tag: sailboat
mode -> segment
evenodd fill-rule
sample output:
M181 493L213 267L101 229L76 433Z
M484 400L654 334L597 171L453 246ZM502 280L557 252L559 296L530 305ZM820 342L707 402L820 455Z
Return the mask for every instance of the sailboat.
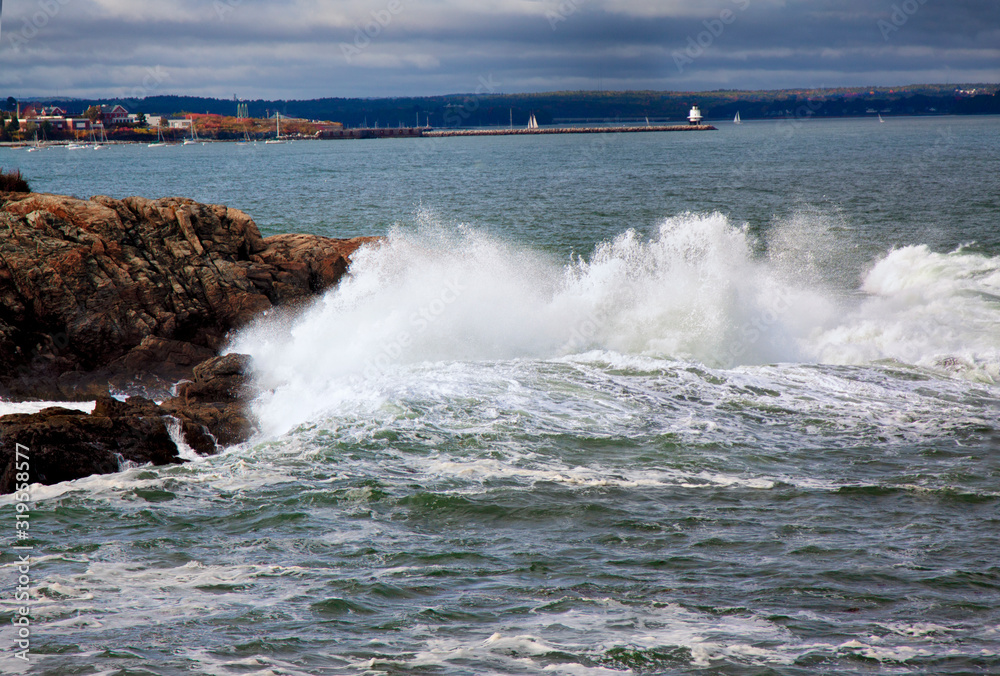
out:
M236 145L240 146L244 146L249 144L251 140L249 136L248 129L244 125L244 139L236 142Z
M183 141L183 145L195 145L199 143L197 136L193 119L192 118L190 128L191 134L190 138Z
M276 135L275 139L266 140L264 144L283 144L286 142L280 139L280 112L276 112Z
M34 141L34 145L28 148L27 152L36 152L42 150L38 138L38 134L36 130Z
M534 114L531 114L527 128L530 130L537 130L539 127L537 120Z
M148 147L153 148L160 147L164 147L168 145L164 140L162 135L161 126L157 126L157 142L148 144Z
M100 140L97 139L92 127L91 132L91 136L92 142L91 149L98 150L106 148L106 146L101 144L106 143L107 137L103 125L101 126L102 136Z
M78 139L65 146L67 150L80 150L89 148L85 143L81 143Z
M878 115L878 119L880 123L884 123L884 121L880 113Z
M737 112L734 119L734 124L738 125L743 123L742 122L741 117L739 112Z

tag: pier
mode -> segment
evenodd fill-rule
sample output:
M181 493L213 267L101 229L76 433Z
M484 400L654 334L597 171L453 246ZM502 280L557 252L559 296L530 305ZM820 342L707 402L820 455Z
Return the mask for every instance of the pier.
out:
M618 133L716 131L715 126L703 124L681 124L677 125L592 126L580 127L510 128L442 129L419 127L324 129L311 136L295 136L295 140L323 139L321 140L350 139L411 138L431 138L473 136L547 135L552 134L605 134ZM115 146L135 144L143 145L148 143L148 139L130 140L103 141L102 146ZM24 141L0 142L0 147L7 147L16 149L31 147L31 143ZM46 141L42 147L65 147L77 142L70 140ZM244 143L244 137L223 139L204 139L201 143L235 142Z
M675 125L594 126L582 127L508 128L450 129L434 129L423 127L325 129L315 134L318 139L364 139L387 138L409 138L420 137L433 138L463 136L497 136L520 135L571 134L591 134L655 132L702 131L716 130L715 126L703 124L681 124Z
M596 127L571 127L484 129L450 130L427 130L423 132L422 137L480 136L528 135L551 134L635 133L644 132L715 131L715 126L700 124L695 125L687 124L680 125L620 126Z
M365 139L388 138L412 138L426 135L426 129L421 127L393 127L371 128L364 127L360 128L348 128L326 129L319 131L314 138L323 139Z

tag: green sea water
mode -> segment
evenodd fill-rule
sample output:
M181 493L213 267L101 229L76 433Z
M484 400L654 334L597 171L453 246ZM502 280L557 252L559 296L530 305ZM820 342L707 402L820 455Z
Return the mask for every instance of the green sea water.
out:
M349 279L295 317L269 317L237 335L228 348L255 356L259 435L247 444L168 468L139 467L31 491L31 663L14 658L18 627L0 629L0 672L43 674L781 674L994 674L1000 664L1000 118L944 118L726 123L717 132L361 141L24 151L0 148L0 166L19 166L37 192L185 197L244 209L266 234L386 235L385 244L356 254ZM17 556L8 545L0 562L0 606L6 623L16 614ZM6 496L2 508L13 545L14 499Z

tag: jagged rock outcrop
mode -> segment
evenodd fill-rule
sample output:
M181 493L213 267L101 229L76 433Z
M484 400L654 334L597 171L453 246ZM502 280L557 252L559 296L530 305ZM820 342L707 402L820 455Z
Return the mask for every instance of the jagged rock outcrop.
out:
M194 380L181 382L177 388L178 396L164 402L162 407L165 412L181 420L185 441L199 453L214 452L215 446L227 446L244 441L253 432L253 424L244 408L243 397L248 392L252 365L248 355L229 354L210 359L195 367L193 371Z
M189 377L193 365L218 352L229 332L276 305L300 302L332 286L346 270L351 252L374 238L334 239L310 235L281 235L263 238L251 218L239 210L177 198L158 199L95 197L89 200L49 194L0 193L0 395L70 400L93 398L107 388L161 391L180 378Z
M118 472L126 462L160 465L182 462L176 441L187 443L195 452L205 455L213 454L221 447L245 441L254 429L240 398L249 384L251 363L248 355L231 354L210 359L194 367L194 381L183 381L177 389L182 393L160 404L139 395L122 401L107 395L98 396L92 414L59 407L46 408L35 414L16 414L0 417L0 494L12 492L21 481L17 480L16 448L20 445L29 459L27 466L28 483L52 484L96 474ZM170 425L177 425L175 435L170 434Z
M49 194L0 193L0 396L6 399L97 400L92 414L61 408L0 417L0 494L12 491L16 483L15 444L30 448L30 481L48 484L118 470L124 462L163 464L181 462L170 428L176 424L175 437L203 455L248 439L254 428L244 403L252 367L247 355L216 356L229 334L275 306L294 306L334 286L347 269L352 252L377 238L334 239L310 235L281 235L263 238L248 215L235 209L178 198L159 199L95 197L88 200ZM154 395L162 404L138 395L121 401L108 395L109 390Z
M140 464L152 463L158 465L181 462L167 428L167 419L162 416L153 402L135 396L127 402L118 402L106 396L98 399L94 414L58 407L47 408L36 414L14 414L0 418L0 468L0 493L11 493L20 483L16 463L16 448L19 443L28 459L26 468L29 483L53 484L92 475L116 472L128 461Z

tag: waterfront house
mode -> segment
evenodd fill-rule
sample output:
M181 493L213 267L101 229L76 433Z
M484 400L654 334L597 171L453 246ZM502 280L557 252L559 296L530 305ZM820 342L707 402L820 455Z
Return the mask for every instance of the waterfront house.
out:
M129 113L122 105L117 104L113 106L105 105L101 105L101 119L105 126L115 126L129 122Z

